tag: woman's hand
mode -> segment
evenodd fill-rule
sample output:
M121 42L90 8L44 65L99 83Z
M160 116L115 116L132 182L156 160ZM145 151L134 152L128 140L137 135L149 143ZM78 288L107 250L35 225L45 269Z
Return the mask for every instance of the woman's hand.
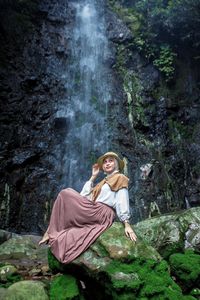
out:
M130 238L131 240L136 242L137 238L137 237L132 228L130 224L126 222L124 223L125 225L125 232L126 236Z
M99 165L97 163L93 165L92 168L92 175L90 180L93 180L91 181L95 180L100 171Z
M99 166L97 163L93 165L92 168L92 176L98 177L96 176L99 174L100 168L99 170Z

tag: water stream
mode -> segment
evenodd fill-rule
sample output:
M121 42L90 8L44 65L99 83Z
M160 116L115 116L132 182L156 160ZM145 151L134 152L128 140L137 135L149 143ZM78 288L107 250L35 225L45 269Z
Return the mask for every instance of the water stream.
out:
M107 119L107 104L111 97L111 88L109 84L109 71L106 62L109 52L108 41L106 37L106 29L104 17L104 1L84 0L80 1L72 1L71 5L73 9L75 18L74 24L69 45L70 53L70 62L67 72L63 75L66 81L67 99L57 113L57 117L65 117L67 121L66 152L63 164L66 174L64 180L65 184L79 190L91 172L91 165L100 154L110 149L109 134Z

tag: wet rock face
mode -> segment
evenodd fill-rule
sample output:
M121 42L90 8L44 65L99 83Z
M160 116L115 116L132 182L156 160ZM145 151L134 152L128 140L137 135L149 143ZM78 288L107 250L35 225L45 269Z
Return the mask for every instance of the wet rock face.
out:
M117 45L115 68L122 80L121 86L124 90L123 97L126 101L129 124L129 130L124 132L124 138L121 134L121 148L128 161L128 172L130 179L130 193L132 216L133 221L165 212L173 211L192 206L199 206L199 136L198 131L200 119L199 114L199 97L197 93L199 81L198 63L194 62L192 55L185 54L183 43L175 48L179 58L177 62L175 76L171 82L166 82L162 75L149 59L145 59L143 53L138 51L136 42L140 35L136 36L137 30L132 29L133 41L121 44L119 39L115 41ZM129 1L119 1L120 5L115 5L115 1L110 1L110 7L115 11L117 15L125 21L130 29L141 25L134 8L134 4ZM174 36L173 25L169 28L165 23L167 32L164 43L173 43L168 36ZM144 176L143 168L147 167L151 165L150 173ZM120 123L120 128L124 126Z
M30 2L28 6L21 7L20 1L3 7L1 11L1 65L0 69L1 85L1 123L0 132L1 136L0 203L0 227L20 231L42 231L48 216L49 207L60 187L59 179L64 171L60 167L63 137L66 133L67 120L58 120L55 115L57 102L62 98L66 91L60 75L61 71L66 67L68 55L67 41L68 37L64 29L68 21L69 25L73 19L72 13L65 2L54 3L45 1L39 6L37 2ZM6 17L11 16L12 20ZM20 13L23 8L24 13Z
M30 2L28 6L20 1L3 6L1 24L2 29L1 37L1 64L0 68L1 84L1 125L0 130L1 140L0 195L0 227L19 232L41 232L46 228L53 203L58 191L69 185L75 187L76 182L67 182L70 169L65 169L64 161L69 158L67 144L68 140L67 135L72 125L69 118L58 114L62 106L65 112L70 102L69 92L65 78L72 61L70 42L75 20L75 13L74 6L66 1L54 1ZM119 85L119 78L112 75L110 70L109 78L113 87L110 92L112 97L108 104L108 118L112 134L109 134L109 141L114 141L112 150L119 150L121 141L119 137L119 131L123 133L124 128L127 128L125 101L122 96L122 91ZM118 37L122 43L131 38L130 32L122 22L111 11L107 15L108 27L114 26L110 33L110 51L105 59L106 62L111 69L115 61L115 41ZM102 149L99 149L99 153L88 154L88 164L101 154ZM90 175L90 170L84 170L81 174L85 181ZM9 19L5 18L9 13L12 17L12 22L8 24ZM120 24L119 31L114 32L116 23ZM77 123L83 119L81 115L76 118ZM76 144L76 150L80 151L80 145ZM17 16L22 19L20 23ZM122 128L118 125L122 122ZM116 115L120 116L118 121Z

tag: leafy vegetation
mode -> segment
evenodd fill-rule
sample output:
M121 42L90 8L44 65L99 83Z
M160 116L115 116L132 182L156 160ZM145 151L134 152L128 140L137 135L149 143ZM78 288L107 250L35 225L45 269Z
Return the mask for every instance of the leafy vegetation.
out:
M166 81L170 81L174 77L176 55L181 53L183 55L187 54L196 61L200 59L199 53L200 47L200 0L177 0L173 1L159 0L158 1L152 0L119 1L110 0L109 2L110 6L126 23L133 33L135 45L139 51L143 52L146 58L154 63L162 73ZM190 50L188 54L188 49Z

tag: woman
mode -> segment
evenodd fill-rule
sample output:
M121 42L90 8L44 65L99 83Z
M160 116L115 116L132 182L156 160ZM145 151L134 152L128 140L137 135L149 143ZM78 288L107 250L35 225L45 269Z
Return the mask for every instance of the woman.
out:
M69 263L87 249L97 238L105 230L112 225L116 213L120 221L123 222L126 236L130 238L132 241L136 241L137 238L129 223L130 216L129 211L128 182L128 178L120 173L124 167L124 163L115 152L107 152L97 160L97 163L93 165L91 178L86 182L80 194L74 190L69 188L61 191L58 196L54 204L50 220L49 226L47 230L39 244L49 242L52 252L58 260L64 263ZM102 169L107 176L98 184L93 189L93 184L99 173Z

